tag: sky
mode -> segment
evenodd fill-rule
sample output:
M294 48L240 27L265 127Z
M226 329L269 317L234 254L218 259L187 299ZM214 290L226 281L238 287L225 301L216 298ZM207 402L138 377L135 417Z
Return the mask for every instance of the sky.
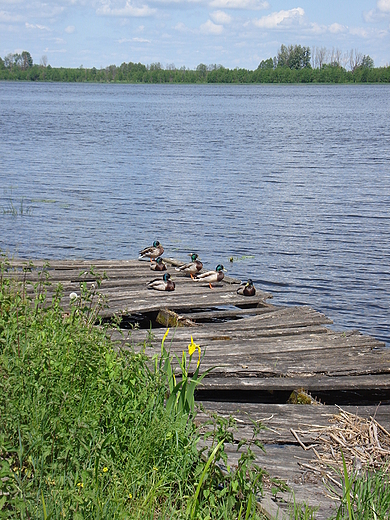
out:
M52 67L94 67L99 68L131 62L147 64L159 63L165 68L171 67L195 69L199 64L216 65L232 68L256 69L261 61L276 56L282 44L309 46L315 56L315 49L326 48L330 55L336 48L348 69L347 57L351 51L371 56L376 67L390 65L390 0L162 0L0 0L0 56L28 51L37 65L45 58Z

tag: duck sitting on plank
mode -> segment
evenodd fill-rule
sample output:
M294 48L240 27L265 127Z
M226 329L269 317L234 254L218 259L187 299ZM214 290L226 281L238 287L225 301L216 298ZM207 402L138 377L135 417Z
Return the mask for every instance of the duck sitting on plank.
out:
M213 288L212 284L219 283L217 282L223 281L225 268L222 264L218 264L215 270L216 271L210 271L200 274L198 274L195 278L194 276L194 281L198 281L207 282L212 290Z
M152 289L160 291L174 291L175 289L175 283L170 279L170 275L169 273L165 273L162 278L163 279L155 279L149 282L148 283L148 289Z
M160 256L155 259L156 260L151 259L150 269L154 271L165 271L167 270L167 266L166 265L163 261L163 260Z
M240 294L244 296L253 296L256 294L256 290L251 279L247 279L249 280L244 284L243 282L241 285L237 290L237 294Z

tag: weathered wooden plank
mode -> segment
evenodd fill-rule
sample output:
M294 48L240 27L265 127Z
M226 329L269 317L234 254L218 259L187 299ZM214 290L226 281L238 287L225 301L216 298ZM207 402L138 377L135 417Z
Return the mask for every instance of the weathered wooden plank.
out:
M286 512L295 499L296 503L305 503L310 506L319 508L315 519L322 520L328 519L337 507L337 502L330 499L325 487L322 482L320 473L308 472L298 463L303 463L310 464L313 457L312 453L303 450L300 446L292 445L269 445L265 444L265 452L254 446L251 448L255 455L255 463L269 474L273 478L279 479L287 483L292 491L294 496L292 496L290 492L284 493L278 492L279 500L276 504ZM236 466L244 448L237 450L237 445L225 443L225 452L228 458L228 464L231 466ZM203 441L200 445L210 446L210 441Z
M311 326L305 327L294 327L282 329L261 330L257 332L257 338L259 342L257 349L267 351L267 348L275 348L278 352L288 350L288 345L284 348L283 340L285 339L289 342L293 338L304 342L307 335L326 335L329 331L320 325ZM182 350L187 345L189 336L192 335L198 344L205 350L207 342L226 342L225 347L227 348L231 346L231 341L236 340L241 344L245 341L218 332L205 338L200 337L199 331L204 330L198 325L190 329L186 328L183 329L183 335L177 339L177 328L173 341L169 336L169 341L167 344L171 345L172 340L172 348ZM127 329L122 337L119 333L113 332L113 338L123 346L131 346L143 345L145 341L149 347L158 349L157 345L161 342L161 338L156 338L155 333L156 329L150 330L150 339L143 329L141 335L138 330ZM295 349L291 347L292 352ZM162 332L165 332L165 327Z
M290 516L285 514L276 503L273 495L269 492L265 492L262 497L258 498L258 507L261 513L269 520L289 520Z
M257 448L252 448L256 456L255 462L269 473L271 477L283 479L292 489L294 496L284 493L278 492L278 496L288 504L303 502L310 506L319 508L316 519L327 518L338 507L338 501L330 500L329 494L321 481L324 471L313 463L315 456L312 450L303 450L302 446L292 434L291 429L302 431L313 429L318 431L330 427L334 416L339 414L340 410L336 407L321 405L316 406L234 403L221 403L203 402L202 407L225 417L233 416L237 422L237 430L233 431L235 444L225 444L229 465L236 465L242 451L237 451L237 445L240 439L251 440L253 433L253 421L260 421L269 428L261 431L258 437L265 447L265 454ZM375 407L371 406L343 407L343 411L355 414L359 417L374 418L383 427L389 431L390 413L390 405ZM197 422L204 425L203 431L213 430L204 423L208 418L208 414L201 412L196 417ZM277 500L276 505L287 511L283 503ZM305 435L306 447L310 441L310 436ZM318 436L314 435L317 446L319 441Z
M163 308L179 312L188 309L238 305L242 302L235 294L214 289L213 291L205 292L192 291L188 292L183 291L179 292L176 289L175 294L155 291L141 291L128 294L119 295L109 300L110 309L102 314L107 315L114 313L120 313L123 315L129 315L157 311ZM259 303L263 300L259 297Z
M254 349L250 350L244 345L237 349L215 346L207 346L206 356L202 360L202 370L206 371L208 369L214 367L209 377L214 379L218 377L223 378L277 378L284 377L288 378L324 376L335 377L372 374L390 374L390 353L385 350L373 350L369 348L360 348L357 356L354 348L338 348L338 354L346 361L342 364L338 363L333 350L322 350L320 355L315 351L308 351L298 352L292 358L290 352L270 353L264 351L260 352ZM180 346L171 350L172 353L180 354L187 347ZM147 352L151 355L159 353L159 348ZM350 363L347 363L348 358L353 358Z
M150 276L157 276L164 273L153 272L150 267L150 262L146 261L130 260L106 261L107 260L85 261L51 261L47 264L42 260L31 264L27 261L11 261L8 276L19 278L21 274L27 274L33 281L37 280L41 272L48 273L53 281L64 281L72 279L78 279L80 275L89 274L92 267L100 276L104 273L109 274L109 279L116 280L146 279ZM179 272L175 271L174 267L183 263L174 259L164 258L168 271L178 279L185 280L192 282L191 278ZM224 284L239 284L240 280L225 275L224 280Z
M231 429L236 441L243 439L251 440L253 433L253 421L264 425L265 429L261 431L258 437L260 441L266 444L299 444L291 432L291 428L295 430L305 430L316 427L321 428L328 427L333 416L340 414L337 406L320 404L312 405L278 404L222 402L203 401L198 404L203 411L198 411L196 418L197 424L204 424L209 421L213 414L226 418L231 417L236 420L236 429ZM343 406L343 410L363 418L374 417L388 432L390 428L390 405L382 405L380 406ZM213 427L205 425L203 431L208 431Z
M209 323L202 328L206 333L198 332L202 336L209 335L228 337L235 334L240 336L243 340L255 336L260 332L264 330L275 330L279 329L304 327L322 324L332 323L325 315L306 306L294 307L287 307L279 308L275 306L268 312L238 320L232 320L222 324ZM212 301L207 295L203 297L202 304L197 300L196 305L208 309ZM220 295L220 300L215 300L215 306L222 305L225 303L223 295ZM171 310L174 303L172 299L165 307ZM164 332L160 332L156 329L156 337L162 336ZM215 293L209 297L212 298ZM231 304L232 300L227 303Z
M257 307L236 308L231 310L229 309L222 309L224 310L214 309L206 310L195 312L190 311L188 312L181 312L182 317L194 321L213 321L222 320L226 321L232 319L247 317L254 315L267 313L272 311L274 307L266 303L259 302Z
M273 337L263 336L261 331L256 328L245 330L243 320L234 322L236 329L232 328L230 322L221 324L217 327L213 324L198 326L190 331L186 330L174 330L167 336L173 349L181 347L187 341L189 334L193 335L196 341L202 348L223 347L234 352L239 351L244 347L249 353L253 350L259 353L266 352L271 353L290 352L294 354L300 351L337 349L341 347L369 347L375 350L381 343L369 336L364 335L356 331L351 331L344 333L330 331L324 327L308 326L302 329L299 336L286 334L288 330L282 339ZM144 330L135 330L130 332L132 341L136 343L144 340L149 333ZM165 328L153 330L154 345L158 348L165 332ZM120 339L120 335L117 331L116 338ZM124 331L126 337L128 331ZM240 328L241 322L243 326Z
M186 290L177 291L170 293L148 290L149 289L133 290L122 287L124 286L108 288L103 286L99 289L99 293L106 297L108 302L108 308L102 311L102 316L107 317L114 314L129 315L144 313L157 312L162 308L167 308L171 310L181 310L197 308L204 308L240 305L242 302L242 298L229 290L215 289L212 292L208 287L207 292L198 288ZM70 285L63 284L64 296L63 304L66 309L67 301L66 299L71 292L75 292L79 294L79 288L78 284ZM46 290L49 300L54 293L54 287L47 287ZM263 297L259 295L258 299L253 301L254 305L263 303ZM27 288L27 293L31 295L33 290Z
M189 278L179 275L176 279L176 289L174 293L169 293L147 290L147 281L163 275L150 271L149 266L143 267L135 267L131 270L110 270L108 274L108 280L103 280L99 292L107 298L109 307L102 312L102 316L109 316L115 313L123 313L128 314L157 311L162 307L167 307L171 309L191 310L195 308L203 308L219 306L248 305L248 299L236 293L234 285L238 280L232 280L233 286L225 280L213 290L203 284L195 283ZM85 280L90 282L86 285L90 287L95 278L86 270L77 271L70 269L54 270L48 270L50 285L46 287L47 294L50 299L58 282L62 284L65 295L78 291L78 284ZM263 303L265 299L272 296L268 293L258 290L257 296L250 299L250 304L255 306ZM38 274L36 270L30 273L16 273L17 278L25 278L29 282L34 283L38 282ZM27 285L27 291L30 295L33 290L32 286ZM65 307L67 302L65 297L64 301Z
M234 372L238 374L253 373L259 374L255 377L261 377L261 374L269 374L275 377L290 376L299 374L306 375L322 374L330 376L371 374L376 373L390 373L390 353L384 350L382 351L360 348L358 356L355 355L354 349L346 348L338 348L338 354L345 360L342 364L335 359L334 350L322 350L320 357L317 351L305 351L296 353L292 359L290 352L282 352L277 354L271 353L249 351L242 348L236 352L229 351L213 352L209 349L203 363L205 370L207 365L213 365L217 363L218 367L214 370L214 374ZM351 358L350 363L346 362Z
M331 377L324 375L301 376L291 377L270 377L266 378L254 377L244 377L240 378L228 377L208 377L203 379L202 383L201 390L230 392L235 391L291 391L298 388L303 388L307 391L314 394L321 391L346 391L357 390L355 391L383 390L390 391L390 378L388 374L363 375L358 377L352 376Z

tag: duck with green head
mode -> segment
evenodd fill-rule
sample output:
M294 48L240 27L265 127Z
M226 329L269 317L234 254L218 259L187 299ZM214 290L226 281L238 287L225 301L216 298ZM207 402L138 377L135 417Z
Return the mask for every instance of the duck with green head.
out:
M244 296L253 296L256 294L256 290L251 279L247 279L249 280L244 284L243 282L241 285L237 290L237 294L240 294Z
M174 291L175 289L175 283L170 279L170 275L169 273L165 273L162 278L163 279L155 279L147 283L148 289L152 289L160 291Z
M188 263L176 268L175 269L185 274L189 274L194 279L194 275L199 273L203 267L203 266L202 262L198 259L198 254L194 253L193 253L189 256L191 256L191 262Z
M152 246L144 248L144 249L139 252L140 257L139 258L139 259L146 258L150 258L151 261L156 258L163 255L164 249L162 245L161 245L159 241L154 241Z
M198 274L195 278L194 276L194 281L199 281L208 283L211 289L213 289L212 283L213 284L223 281L225 268L222 264L218 264L215 270L216 271L210 271L200 274Z
M155 259L156 260L151 259L150 269L154 271L165 271L167 270L167 266L166 265L163 261L163 260L160 256Z

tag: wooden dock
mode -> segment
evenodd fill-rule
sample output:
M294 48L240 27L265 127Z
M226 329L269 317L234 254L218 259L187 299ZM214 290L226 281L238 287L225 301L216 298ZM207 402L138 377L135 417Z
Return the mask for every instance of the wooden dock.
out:
M326 429L340 410L334 405L365 418L374 417L386 431L390 431L390 350L379 341L356 331L335 332L329 328L331 321L320 312L306 306L277 306L270 303L271 295L257 287L256 297L245 297L237 294L238 281L227 277L212 290L205 284L195 282L174 270L177 260L167 259L168 269L177 286L174 292L160 292L147 289L147 282L163 274L151 271L149 262L135 260L113 261L51 261L48 267L41 261L34 262L34 268L21 261L12 261L8 275L31 282L29 289L44 276L52 283L45 287L49 298L58 282L63 286L65 308L71 292L80 293L80 281L90 287L97 280L90 270L93 264L96 273L107 275L98 291L106 297L107 307L101 312L104 317L120 316L124 327L123 333L113 332L113 339L126 349L130 343L136 350L145 349L148 354L158 353L167 323L171 329L165 345L180 356L192 337L205 353L201 369L215 367L205 379L196 396L206 410L196 417L201 423L206 420L209 411L236 418L238 427L234 434L235 441L250 437L252 421L260 421L268 427L259 436L267 452L257 452L257 462L273 477L285 479L294 491L296 498L320 508L316 518L327 518L338 503L330 498L322 482L325 470L313 461L316 457L309 445L315 445L318 453L321 442L313 439L313 428ZM284 500L289 500L286 494L278 494L276 500L267 494L263 508L272 518L272 507L281 516L286 507ZM287 402L293 392L301 389L322 404L304 406ZM237 460L236 445L230 445L227 450L232 461ZM143 328L132 328L137 322ZM152 323L153 330L146 330Z

